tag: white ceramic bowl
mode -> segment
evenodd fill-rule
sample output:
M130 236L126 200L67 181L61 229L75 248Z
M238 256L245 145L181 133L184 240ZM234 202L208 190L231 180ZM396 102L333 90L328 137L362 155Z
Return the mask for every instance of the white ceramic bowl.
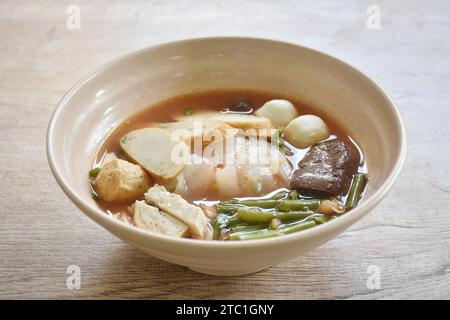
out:
M277 263L303 255L338 235L374 208L389 190L399 174L405 158L406 146L404 127L395 104L377 84L359 71L344 62L320 52L296 45L269 40L233 37L229 38L208 38L188 40L159 45L138 51L106 65L84 77L63 97L50 120L47 138L47 153L51 169L58 183L70 199L87 215L110 232L128 243L157 258L188 267L199 272L216 275L238 275L251 273L264 269ZM344 125L362 148L366 158L370 179L364 202L360 206L337 219L314 228L281 237L241 242L202 241L189 239L177 239L150 233L124 224L104 213L90 197L87 174L98 146L111 129L133 113L163 99L194 90L214 88L254 88L298 96L324 110Z

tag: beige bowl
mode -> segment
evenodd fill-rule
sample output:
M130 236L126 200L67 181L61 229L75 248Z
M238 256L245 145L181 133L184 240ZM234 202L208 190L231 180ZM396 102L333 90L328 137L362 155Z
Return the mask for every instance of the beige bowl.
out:
M47 154L54 176L65 193L84 213L113 234L130 244L153 256L172 263L186 266L198 272L216 275L239 275L251 273L264 269L277 263L303 255L341 233L375 207L389 190L399 174L405 158L406 146L404 127L398 111L394 103L376 83L354 68L337 59L317 51L296 45L269 40L246 38L205 38L182 41L160 45L141 50L106 65L84 77L66 94L57 107L49 123L47 142ZM362 148L366 157L370 180L364 203L357 208L337 219L311 229L281 237L243 242L226 242L177 239L146 232L125 224L105 214L90 197L87 174L98 146L111 129L135 112L165 98L194 90L212 88L253 88L299 96L323 109L344 125Z

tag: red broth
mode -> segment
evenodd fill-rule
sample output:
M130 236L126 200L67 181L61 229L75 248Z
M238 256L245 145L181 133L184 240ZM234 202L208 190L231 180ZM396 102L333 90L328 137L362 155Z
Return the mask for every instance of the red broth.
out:
M330 139L336 137L359 148L347 133L344 127L331 117L319 109L302 102L301 98L263 91L239 89L214 90L194 92L177 96L152 105L136 113L116 127L106 138L102 143L94 159L93 167L101 167L104 162L108 160L109 155L114 154L133 163L132 159L127 159L120 148L120 137L133 130L155 126L156 124L175 121L176 117L182 115L187 108L191 109L194 114L211 111L221 111L228 107L238 98L243 98L251 103L255 111L269 100L278 99L285 99L291 101L296 107L301 115L306 114L313 114L322 118L328 126L331 135ZM126 218L128 214L128 208L133 202L107 202L99 199L98 204L105 212ZM299 161L304 157L308 149L297 149L286 143L290 151L287 157L295 170ZM197 203L205 202L210 204L221 199L212 190L202 199L187 199ZM366 169L361 151L361 161L359 172L366 173Z

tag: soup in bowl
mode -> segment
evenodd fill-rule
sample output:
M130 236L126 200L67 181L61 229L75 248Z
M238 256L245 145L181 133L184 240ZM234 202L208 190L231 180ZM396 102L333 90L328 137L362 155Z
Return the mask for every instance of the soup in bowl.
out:
M59 184L73 202L92 219L123 240L158 258L209 274L226 275L246 274L266 268L278 262L304 254L337 235L371 210L388 191L400 171L405 155L405 139L401 119L393 102L374 82L352 67L332 57L300 46L267 40L242 38L207 38L170 43L142 50L111 63L88 75L70 90L58 106L49 125L47 147L49 162Z

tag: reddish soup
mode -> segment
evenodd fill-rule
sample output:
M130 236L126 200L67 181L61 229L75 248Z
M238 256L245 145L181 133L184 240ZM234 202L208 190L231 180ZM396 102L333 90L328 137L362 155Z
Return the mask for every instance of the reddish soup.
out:
M91 174L92 193L101 208L107 213L135 226L167 235L201 238L192 227L190 221L184 221L177 212L173 213L162 203L147 198L142 192L138 195L124 200L108 199L102 197L99 178L105 164L117 158L142 167L144 174L149 176L149 185L163 185L168 193L178 193L186 202L203 210L213 234L203 239L226 240L249 240L286 234L321 224L338 217L359 204L367 182L367 171L361 150L342 125L316 107L306 104L299 98L261 91L236 89L232 90L215 90L194 92L177 96L152 105L133 115L113 130L102 143L95 157ZM248 166L236 166L225 173L223 164L209 164L204 167L186 166L177 176L167 179L157 175L135 156L130 156L130 150L124 150L124 135L146 128L158 128L162 124L199 119L202 115L217 114L218 121L205 120L212 125L228 127L238 126L246 128L253 123L259 124L260 113L272 117L271 132L264 140L271 141L275 139L273 133L277 134L280 157L287 168L282 178L274 175L267 178L261 174L261 180L247 188L241 186L262 172ZM310 146L300 148L293 146L301 141L305 130L316 125L319 120L326 128L326 135ZM283 126L276 126L277 113L293 112L296 117ZM165 229L165 222L159 218L179 219L173 223L180 223L180 233ZM248 180L238 177L235 182L228 176L238 174L242 167ZM237 115L239 121L222 119L220 114ZM189 192L189 184L203 183L204 188L200 191L197 185L190 189L197 192ZM137 217L135 201L144 200L139 205L141 216ZM297 119L305 115L314 115L313 120L305 118ZM222 193L223 187L220 182L230 189ZM150 151L153 147L150 139L147 147ZM212 178L204 178L210 172ZM242 143L250 138L241 138Z

